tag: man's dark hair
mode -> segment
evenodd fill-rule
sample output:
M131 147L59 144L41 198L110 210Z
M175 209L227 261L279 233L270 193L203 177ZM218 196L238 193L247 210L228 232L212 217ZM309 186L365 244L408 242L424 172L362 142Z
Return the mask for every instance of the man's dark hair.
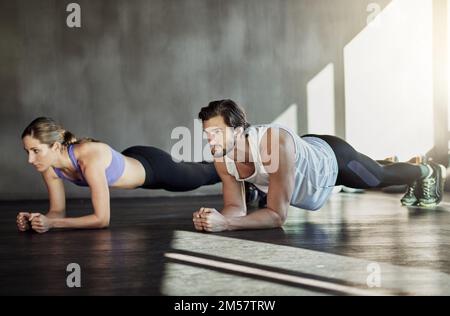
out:
M197 117L203 121L205 121L220 115L223 118L225 123L229 126L234 128L241 127L247 129L250 125L246 118L246 115L243 109L239 106L232 100L227 99L223 100L214 101L210 102L207 107L203 107L199 113Z

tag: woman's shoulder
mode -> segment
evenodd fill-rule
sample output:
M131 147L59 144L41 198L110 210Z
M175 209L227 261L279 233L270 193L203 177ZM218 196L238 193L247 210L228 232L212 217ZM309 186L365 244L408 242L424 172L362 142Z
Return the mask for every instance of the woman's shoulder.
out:
M100 161L105 160L105 162L110 161L111 151L111 147L105 143L99 142L82 142L84 143L73 144L73 150L76 157L79 163L90 161L98 160Z
M108 149L109 151L111 147L107 144L102 142L94 141L88 141L86 142L76 143L72 145L75 151L80 154L85 153L100 151Z

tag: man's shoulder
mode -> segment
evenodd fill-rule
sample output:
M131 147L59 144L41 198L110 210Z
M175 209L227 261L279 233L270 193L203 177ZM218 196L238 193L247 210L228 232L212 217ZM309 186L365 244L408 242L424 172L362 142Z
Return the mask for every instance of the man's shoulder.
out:
M261 151L263 150L267 152L267 149L274 146L280 146L295 142L290 133L285 129L281 127L277 126L270 126L266 130L261 137L261 140L259 146Z

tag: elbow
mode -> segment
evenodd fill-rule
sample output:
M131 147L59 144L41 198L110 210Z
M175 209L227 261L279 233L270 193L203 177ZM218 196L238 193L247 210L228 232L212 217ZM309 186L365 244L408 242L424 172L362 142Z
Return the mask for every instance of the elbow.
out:
M287 217L283 215L278 215L276 221L276 228L280 228L286 223Z
M101 222L99 226L99 228L103 229L108 228L110 224L109 221L103 221L105 222Z
M97 228L104 229L104 228L108 228L110 224L110 219L108 218L99 218L97 222Z
M274 224L275 228L280 228L286 223L287 217L287 212L282 212L272 211L273 213L274 220Z

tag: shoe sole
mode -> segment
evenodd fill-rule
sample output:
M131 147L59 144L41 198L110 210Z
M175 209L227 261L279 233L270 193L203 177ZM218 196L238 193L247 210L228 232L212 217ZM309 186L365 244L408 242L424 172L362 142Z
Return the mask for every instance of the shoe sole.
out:
M419 202L418 200L412 203L406 203L401 201L401 205L404 206L416 206L420 203Z

